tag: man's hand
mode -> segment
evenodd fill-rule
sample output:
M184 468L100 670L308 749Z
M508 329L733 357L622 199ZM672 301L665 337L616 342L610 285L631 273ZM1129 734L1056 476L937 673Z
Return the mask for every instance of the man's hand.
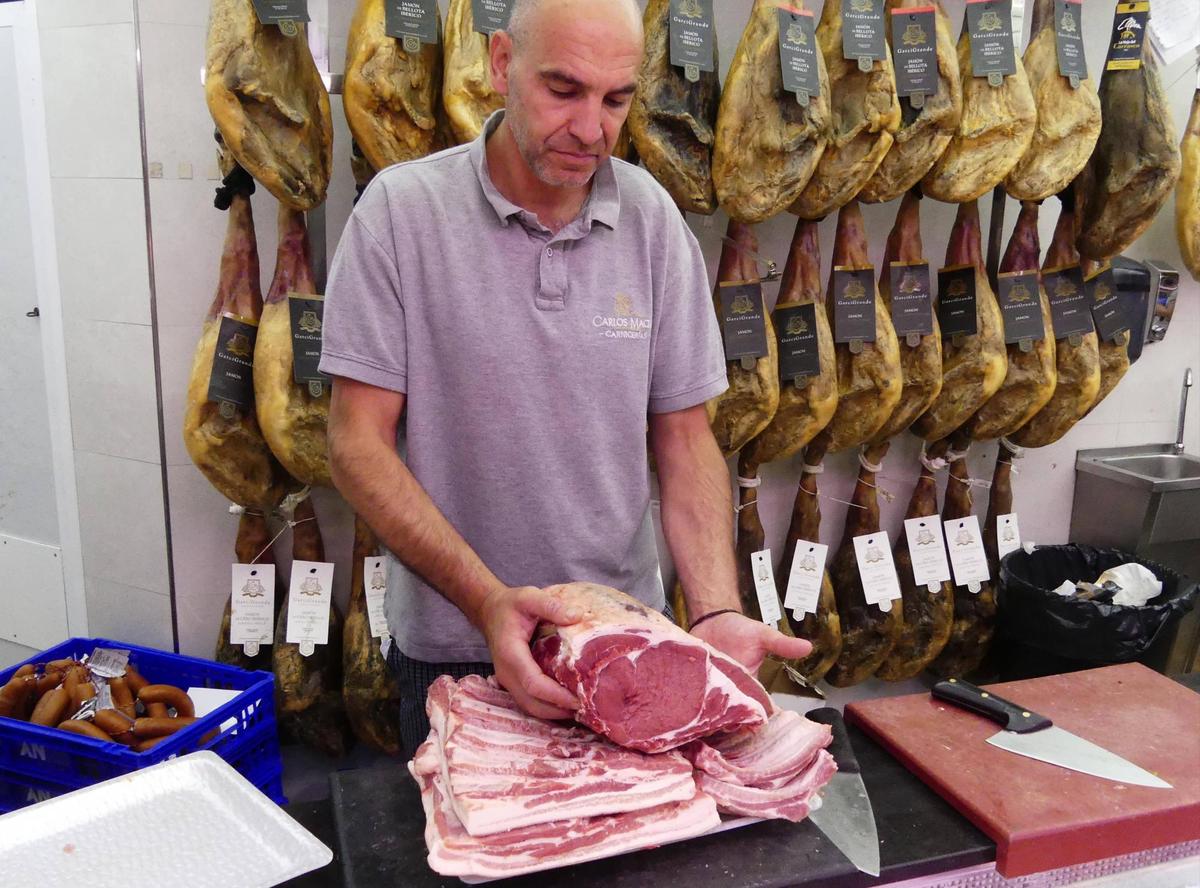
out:
M551 678L544 674L531 655L530 643L539 621L561 626L577 622L583 616L536 587L499 588L489 594L480 607L479 624L491 652L497 680L514 698L522 710L533 716L548 719L570 719L580 704L571 693Z
M729 613L716 616L702 623L692 634L738 661L752 673L756 673L768 653L776 655L784 659L800 659L810 654L814 646L806 640L787 636L762 622L737 613Z

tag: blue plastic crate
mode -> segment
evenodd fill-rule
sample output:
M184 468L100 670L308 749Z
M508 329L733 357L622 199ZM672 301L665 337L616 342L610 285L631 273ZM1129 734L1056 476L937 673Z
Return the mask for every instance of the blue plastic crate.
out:
M201 687L241 691L237 697L143 753L134 752L125 746L0 717L0 775L20 775L27 789L57 794L135 771L202 748L214 751L279 804L286 803L278 776L282 769L274 710L274 678L270 672L253 671L101 638L73 638L26 661L36 663L90 654L96 646L130 650L130 662L149 682L171 684L182 688ZM0 685L5 684L22 663L0 672ZM236 723L203 743L203 738L231 719ZM14 797L0 788L0 810Z

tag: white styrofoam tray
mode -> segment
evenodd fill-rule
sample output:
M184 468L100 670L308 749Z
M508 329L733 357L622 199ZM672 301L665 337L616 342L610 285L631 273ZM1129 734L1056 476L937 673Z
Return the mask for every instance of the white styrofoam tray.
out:
M268 888L330 863L332 852L221 758L209 751L199 751L0 816L0 886L7 888L77 888L82 884L94 888L233 888Z

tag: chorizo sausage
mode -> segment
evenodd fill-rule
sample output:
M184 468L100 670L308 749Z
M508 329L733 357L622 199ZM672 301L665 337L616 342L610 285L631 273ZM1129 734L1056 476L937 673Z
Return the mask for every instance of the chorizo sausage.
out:
M177 715L190 717L195 715L194 704L183 690L175 686L164 684L151 684L143 687L138 693L138 698L143 704L158 703L163 703L174 709Z

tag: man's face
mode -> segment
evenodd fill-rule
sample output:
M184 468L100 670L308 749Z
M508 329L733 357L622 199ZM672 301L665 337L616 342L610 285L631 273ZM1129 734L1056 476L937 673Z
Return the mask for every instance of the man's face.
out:
M505 120L525 161L540 181L555 187L575 187L587 184L601 162L610 155L629 110L642 53L641 27L632 7L622 2L579 2L575 0L542 0L519 46L514 47L507 34L499 33L492 39L492 85L507 98Z

